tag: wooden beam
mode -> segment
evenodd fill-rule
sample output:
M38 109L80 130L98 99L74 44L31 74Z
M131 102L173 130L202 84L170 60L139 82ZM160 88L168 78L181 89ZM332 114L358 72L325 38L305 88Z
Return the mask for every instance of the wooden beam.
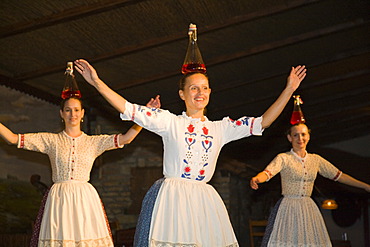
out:
M145 0L109 0L97 2L93 4L87 5L82 5L78 7L67 9L61 12L46 16L36 19L30 21L18 23L0 28L0 38L5 38L14 35L32 31L61 23L63 23L107 11L117 8L123 7L140 2Z
M302 85L302 89L313 88L317 88L325 85L330 83L334 83L341 80L348 80L348 79L370 74L370 69L365 70L357 71L339 76L335 76L328 79L313 82L308 85ZM305 104L306 110L310 106L323 104L326 102L336 100L346 96L347 97L359 95L365 93L370 94L370 89L368 92L363 88L361 89L353 90L341 93L339 96L333 95L328 95L326 98L318 99L314 102L310 102ZM277 96L274 94L267 95L267 93L264 97L256 98L236 104L228 104L221 108L213 109L217 112L225 111L226 112L229 110L244 106L250 104L256 104L257 102L268 101L273 101ZM367 105L368 103L366 100L365 102Z
M225 90L229 90L233 89L247 85L251 85L259 82L276 78L286 75L286 72L280 72L278 73L274 73L262 75L259 77L252 80L247 80L230 82L226 84L222 84L221 87L216 88L212 88L212 93L213 95L219 92L225 92ZM335 63L347 59L365 54L370 53L370 47L365 49L359 49L336 54L336 56L326 61L321 60L316 63L309 64L310 71L321 66L326 65L330 63ZM335 81L336 80L342 80L350 78L357 76L365 75L370 72L362 70L353 72L349 75L344 75L340 77L336 77ZM180 99L167 103L166 106L174 105L179 103ZM323 80L312 82L314 84L310 84L310 88L313 85L318 85L324 82ZM307 89L307 87L304 83L300 86L299 90L303 89ZM329 83L334 80L327 79L325 83ZM267 99L265 98L258 100L255 101L262 101ZM237 106L232 106L227 107L231 109ZM269 99L276 97L271 95Z
M223 63L230 62L235 60L262 53L287 46L292 45L312 39L319 38L339 32L366 25L370 22L366 21L362 19L357 20L353 21L336 25L318 30L289 37L289 38L260 45L247 50L218 57L214 59L207 62L207 67L209 67ZM172 77L179 75L179 71L171 71L173 72L157 74L151 77L146 78L125 83L125 86L120 88L115 88L116 91L124 90L129 88L146 84L154 81L166 79Z
M248 14L232 18L224 21L220 24L216 24L211 26L205 26L199 34L200 35L206 33L212 32L235 25L261 18L277 14L320 1L316 0L297 0L295 1L290 1L284 5L272 6L270 8L260 11L253 12ZM187 38L182 31L169 36L148 40L140 44L123 47L113 51L91 58L87 58L88 62L95 63L100 62L122 56L138 52L181 40ZM32 79L54 73L59 71L64 70L64 66L53 66L42 69L21 74L16 79L23 81ZM174 72L171 72L167 74L155 76L151 78L145 79L144 83L161 79L167 78L178 75L178 71ZM143 84L139 81L130 83L130 85L138 85Z
M314 134L312 138L312 142L321 145L327 144L363 136L365 135L369 135L370 123L368 120L370 117L370 110L366 113L359 117L359 114L355 114L362 111L358 109L349 111L347 110L335 115L330 115L327 119L323 120L315 119L315 123L309 124Z

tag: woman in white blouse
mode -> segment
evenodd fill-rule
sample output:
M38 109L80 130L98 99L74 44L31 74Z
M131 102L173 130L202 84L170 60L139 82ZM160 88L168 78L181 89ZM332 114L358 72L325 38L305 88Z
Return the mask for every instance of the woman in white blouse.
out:
M44 132L24 134L15 134L0 122L0 136L9 143L24 149L43 153L48 155L51 163L53 185L45 195L35 225L31 245L40 247L47 246L90 246L113 247L113 242L103 205L95 188L89 183L90 173L95 159L105 151L122 147L133 140L141 130L141 126L133 125L126 134L104 135L88 135L81 131L81 122L84 116L84 110L79 98L69 98L61 101L60 115L65 126L64 130L59 133L48 133ZM159 106L159 101L152 100L148 103L153 107Z
M316 154L307 153L306 147L310 139L310 132L307 126L303 123L291 126L288 132L287 137L293 148L288 152L278 154L270 164L265 169L256 176L251 179L250 184L253 189L258 189L258 184L268 181L279 172L281 176L282 192L283 198L279 200L270 215L263 240L262 246L308 246L312 247L327 246L331 246L331 242L324 222L319 210L314 201L310 198L313 188L317 173L327 178L352 186L364 189L370 193L370 186L343 173L326 160Z
M163 179L157 181L149 191L144 199L135 236L135 246L198 246L207 247L238 246L229 218L227 211L220 197L213 187L206 183L212 178L219 153L223 145L235 140L252 135L262 135L263 130L268 127L279 115L292 95L306 75L306 70L304 66L298 66L292 69L288 78L286 87L279 97L267 111L260 117L242 117L236 121L226 117L219 121L209 121L203 112L209 101L211 91L207 76L200 73L188 74L183 77L180 83L179 97L185 102L186 110L182 115L176 115L162 109L152 109L129 102L109 88L98 76L94 68L85 60L75 60L76 69L83 77L103 95L108 102L120 112L122 120L131 120L162 137L164 148Z

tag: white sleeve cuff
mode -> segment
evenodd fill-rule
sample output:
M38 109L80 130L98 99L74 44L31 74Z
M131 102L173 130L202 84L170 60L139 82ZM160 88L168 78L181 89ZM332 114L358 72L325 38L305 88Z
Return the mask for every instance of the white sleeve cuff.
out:
M266 174L267 178L268 179L264 182L268 182L271 178L270 173L265 170L263 172Z
M262 118L263 120L262 115L261 117L253 118L251 125L252 125L251 128L251 134L254 135L258 136L262 136L262 134L264 130L262 127Z
M126 100L125 107L125 112L121 113L120 112L120 116L121 120L129 120L133 121L135 117L135 105L131 103Z

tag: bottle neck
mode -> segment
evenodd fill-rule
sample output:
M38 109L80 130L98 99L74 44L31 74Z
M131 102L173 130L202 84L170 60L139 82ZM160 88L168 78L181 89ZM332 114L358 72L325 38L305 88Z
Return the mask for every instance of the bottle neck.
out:
M74 77L73 70L73 68L67 68L65 72L65 75Z
M189 40L192 42L196 42L197 40L197 34L196 30L189 30Z

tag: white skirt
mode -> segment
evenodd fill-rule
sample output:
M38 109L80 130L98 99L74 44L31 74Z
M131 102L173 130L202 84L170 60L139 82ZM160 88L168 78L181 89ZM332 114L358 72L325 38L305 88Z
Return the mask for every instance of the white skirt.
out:
M289 197L285 196L282 200L278 210L269 241L267 246L272 247L327 247L332 246L323 218L315 202L309 197Z
M102 203L95 188L89 182L67 181L68 182L55 183L51 188L46 203L41 225L38 247L57 247L61 246L66 247L90 247L94 246L105 247L113 247L109 226Z
M202 247L233 247L238 245L226 208L222 200L216 191L212 186L202 182L180 178L166 178L161 187L156 201L154 206L149 237L149 245L155 247L163 246Z

